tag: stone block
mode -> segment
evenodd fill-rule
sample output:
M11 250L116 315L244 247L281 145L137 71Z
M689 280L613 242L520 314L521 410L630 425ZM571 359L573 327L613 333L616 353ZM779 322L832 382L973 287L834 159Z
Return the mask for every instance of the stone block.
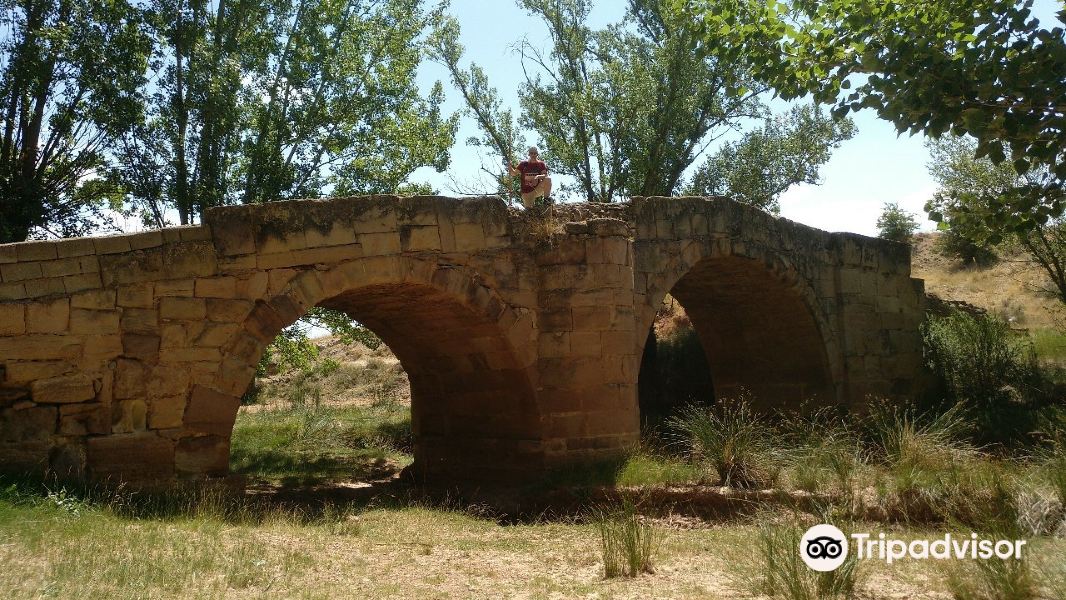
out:
M132 358L148 363L153 363L158 361L161 340L160 336L156 335L132 333L126 333L121 335L122 349L122 354L127 357Z
M53 241L33 241L20 243L16 245L18 261L22 262L29 261L39 261L57 259L57 254L56 243Z
M363 256L379 256L395 254L401 252L399 232L393 231L390 232L364 233L359 235L359 242L361 246Z
M71 296L71 308L102 310L112 309L116 307L116 291L113 289L100 289L81 292Z
M207 323L203 331L197 337L193 343L197 346L206 347L219 347L230 341L242 327L237 323Z
M240 401L238 397L223 394L205 386L194 385L185 414L185 426L192 431L228 437L231 433Z
M154 286L154 295L156 298L169 297L192 297L194 294L194 279L176 279L174 280L165 280L156 282Z
M102 287L102 279L100 273L84 273L79 275L66 276L62 278L62 282L64 289L67 294L72 294L78 292Z
M34 440L46 440L54 434L57 428L57 419L58 411L57 407L43 406L29 406L18 410L11 408L0 410L0 442L22 442ZM0 463L6 462L0 459Z
M18 335L26 333L26 321L25 314L26 310L24 304L0 304L0 336L13 335Z
M486 243L483 227L480 222L476 223L454 223L454 241L456 250L462 252L476 252L485 249Z
M110 419L111 415L108 407L100 402L88 402L79 404L67 404L59 407L59 434L68 436L101 435L110 433L111 427Z
M73 337L62 335L26 335L14 337L0 337L0 356L7 360L48 360L75 359L80 357L82 348L81 340Z
M213 278L204 278L196 279L194 288L196 297L207 298L232 298L236 297L236 279L232 277L217 277Z
M127 399L137 397L141 397L145 395L147 379L147 368L142 362L136 360L123 358L116 361L114 373L114 397L118 399Z
M64 258L90 255L95 253L95 246L92 238L75 238L56 241L57 258Z
M70 314L70 333L79 334L104 335L118 333L120 329L120 312L116 310L101 310L71 309Z
M34 381L31 385L32 397L34 401L40 404L58 404L86 402L95 398L96 394L93 380L81 373L67 375Z
M305 233L306 247L312 248L353 244L356 242L355 230L347 222L333 222L320 229L313 226L309 227Z
M32 302L26 305L26 328L28 333L60 333L68 330L70 313L70 300L66 298L56 299L57 300Z
M217 322L240 323L249 315L254 305L251 301L243 300L214 299L207 299L206 306L207 317L210 321Z
M39 279L28 280L24 282L27 298L38 298L48 296L64 295L68 292L63 278L43 278Z
M153 309L139 308L123 308L121 312L121 330L126 333L156 334L159 330L159 312Z
M73 275L82 273L82 262L81 257L72 257L69 258L54 260L41 263L41 268L43 277L60 277L68 275Z
M147 425L149 429L166 429L179 428L183 425L184 413L186 405L186 398L183 394L179 396L171 396L151 397L148 401L148 420Z
M129 243L132 250L137 250L155 248L163 245L163 237L160 230L152 230L137 233L129 236Z
M0 264L0 280L7 282L15 282L43 278L43 273L40 262L21 262L17 263Z
M0 283L0 301L10 301L21 300L27 298L25 283L19 282L17 283Z
M141 433L130 435L115 435L89 438L87 442L87 468L94 479L104 481L127 481L162 480L174 475L174 442L153 433Z
M230 444L228 435L211 435L205 436L183 438L177 442L175 453L175 465L178 473L184 475L211 476L219 476L224 475L228 472L229 464Z
M162 247L162 255L166 277L172 279L202 277L209 277L218 274L218 263L216 251L210 242L184 242L177 244L169 244Z
M77 369L73 362L65 361L21 361L19 362L11 362L6 364L6 377L4 381L9 384L25 384L36 380L54 377L71 373Z
M163 397L178 396L184 397L188 391L190 380L190 375L187 369L172 366L158 365L151 369L146 388L147 394L150 399ZM182 405L184 406L184 399Z
M240 276L236 283L236 292L238 297L248 300L254 300L263 298L267 292L269 281L268 274L263 272L256 272Z
M95 247L95 253L102 255L130 252L132 249L128 235L118 235L112 236L93 238L93 242Z
M117 357L122 354L123 350L121 335L117 333L109 335L93 335L85 336L84 350L81 354L85 365L93 365L105 361L109 361Z
M160 299L160 316L162 319L185 320L204 320L207 315L206 301L202 298L165 297Z
M424 226L404 225L400 231L401 250L410 252L441 250L441 245L439 227L435 225Z

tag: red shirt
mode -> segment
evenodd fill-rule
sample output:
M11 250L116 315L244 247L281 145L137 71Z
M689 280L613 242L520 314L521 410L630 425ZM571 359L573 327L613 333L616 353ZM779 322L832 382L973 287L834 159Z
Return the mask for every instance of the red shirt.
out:
M526 193L531 192L536 189L537 182L533 181L532 177L538 175L547 174L547 168L545 163L539 160L531 161L527 160L519 163L517 170L522 174L521 187L521 192Z

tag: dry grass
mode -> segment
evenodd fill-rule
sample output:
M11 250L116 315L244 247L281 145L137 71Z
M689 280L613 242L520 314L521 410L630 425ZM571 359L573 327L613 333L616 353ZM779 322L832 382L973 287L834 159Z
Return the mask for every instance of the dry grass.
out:
M1042 270L1019 254L1006 254L999 262L987 267L965 265L956 259L943 256L936 251L938 234L918 234L915 239L912 257L912 276L925 280L925 290L946 299L962 300L1002 315L1015 326L1033 329L1056 327L1056 315L1061 316L1061 304L1053 297L1039 290L1047 286L1046 276Z

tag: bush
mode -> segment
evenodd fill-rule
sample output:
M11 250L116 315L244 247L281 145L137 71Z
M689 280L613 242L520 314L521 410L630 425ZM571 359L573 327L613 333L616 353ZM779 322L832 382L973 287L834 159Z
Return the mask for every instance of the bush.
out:
M896 203L885 203L881 214L878 219L877 224L880 238L907 244L911 243L914 233L918 230L919 226L914 214L904 210Z
M773 428L766 419L753 410L750 399L745 393L736 399L724 399L712 407L690 406L668 421L669 425L681 433L683 442L695 460L708 462L717 473L721 485L743 488L750 488L775 484L782 468L783 458L777 449L779 444Z
M928 365L943 384L949 401L961 404L974 419L976 439L983 443L1011 443L1019 441L1034 427L1036 412L1031 404L1040 397L1040 375L1032 345L1027 339L1014 334L1006 323L991 315L973 316L958 311L945 317L932 317L923 326L924 348Z

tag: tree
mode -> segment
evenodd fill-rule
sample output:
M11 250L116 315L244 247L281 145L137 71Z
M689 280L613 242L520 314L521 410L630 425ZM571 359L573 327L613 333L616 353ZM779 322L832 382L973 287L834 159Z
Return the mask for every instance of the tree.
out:
M997 165L988 158L974 158L973 150L978 142L968 138L946 138L931 144L932 161L929 169L941 187L925 208L942 223L942 227L971 246L987 251L1006 241L1015 241L1032 262L1041 268L1049 280L1044 289L1066 304L1066 219L1056 216L1022 231L1002 224L988 218L988 214L997 210L996 204L1004 201L1014 190L1027 185L1027 178L1043 176L1036 171L1019 176L1011 166L1002 163Z
M444 16L430 37L428 45L432 59L444 66L448 71L453 85L459 92L463 99L466 114L474 119L481 133L480 137L471 137L466 140L467 144L473 147L485 148L494 159L481 165L481 170L492 178L500 195L513 199L518 198L518 190L507 174L506 165L513 164L521 154L521 149L525 141L519 132L516 121L510 109L503 108L497 90L491 86L484 71L475 64L465 69L460 63L465 48L458 42L460 28L454 17Z
M685 176L709 146L750 118L768 119L768 109L758 100L761 89L752 82L744 66L722 59L715 43L705 43L690 13L668 0L630 0L625 20L597 31L587 25L592 3L588 0L518 0L519 5L544 22L551 36L550 48L543 50L524 40L518 45L525 81L520 90L521 110L517 124L536 133L541 153L557 173L572 177L576 184L562 187L561 194L594 202L609 202L626 195L672 195L686 187ZM463 47L457 44L458 28L453 22L435 41L437 60L448 67L454 86L459 90L483 136L470 142L496 154L495 166L513 159L521 137L511 112L504 109L479 66L459 67ZM774 156L772 165L763 160L764 169L782 174L775 187L787 186L785 172L796 174L796 181L816 181L816 171L834 144L850 136L850 124L827 125L828 132L800 132L780 144L809 143L805 152L792 151ZM717 171L727 166L722 155L715 164L705 167L697 188L707 190L731 177ZM774 203L753 189L733 190L739 198L769 208ZM505 192L513 182L501 180L499 167L487 169ZM828 119L805 112L811 118L802 124L823 127ZM799 168L781 161L803 161Z
M680 4L698 7L707 40L728 38L726 55L751 65L759 80L768 82L786 99L812 94L819 102L835 104L835 115L870 107L900 130L938 137L948 132L976 139L975 156L1000 164L1009 157L1017 173L1035 175L993 203L987 217L993 226L1029 230L1063 213L1066 172L1066 48L1063 27L1045 28L1031 16L1032 0L974 0L969 2L840 0L782 2L678 0ZM1058 14L1059 23L1066 21L1066 9Z
M907 244L911 243L914 233L918 230L919 226L914 214L904 210L896 203L885 203L881 214L878 219L877 224L880 238Z
M422 166L446 169L458 119L440 114L443 90L438 84L423 98L414 82L425 31L441 17L439 10L423 11L420 0L382 0L366 3L355 0L155 0L152 10L156 49L152 59L157 81L145 119L123 140L114 177L122 183L132 207L158 225L167 207L174 207L182 224L193 222L207 207L222 204L335 194L396 192L414 170Z
M829 160L832 151L855 134L855 126L849 119L835 119L826 115L816 106L802 105L793 108L785 115L767 121L763 127L749 132L736 142L725 144L698 169L685 190L685 195L728 195L740 201L774 213L779 211L778 197L796 183L820 184L819 168Z
M128 123L135 121L141 107L140 95L150 43L143 30L142 13L130 3L120 1L96 2L85 0L0 0L0 23L8 32L0 42L0 113L0 207L0 243L21 241L34 234L73 235L85 233L97 225L98 211L115 197L115 189L100 177L111 141L122 133Z
M591 3L583 0L521 1L520 5L546 22L553 42L547 55L527 42L521 44L523 69L528 73L520 93L523 111L521 123L538 134L543 151L557 172L576 178L578 188L573 191L586 201L609 202L619 195L671 195L681 187L683 174L710 144L745 118L762 117L767 113L745 72L712 53L695 54L691 48L700 44L691 17L665 0L630 0L626 23L593 32L586 24Z

